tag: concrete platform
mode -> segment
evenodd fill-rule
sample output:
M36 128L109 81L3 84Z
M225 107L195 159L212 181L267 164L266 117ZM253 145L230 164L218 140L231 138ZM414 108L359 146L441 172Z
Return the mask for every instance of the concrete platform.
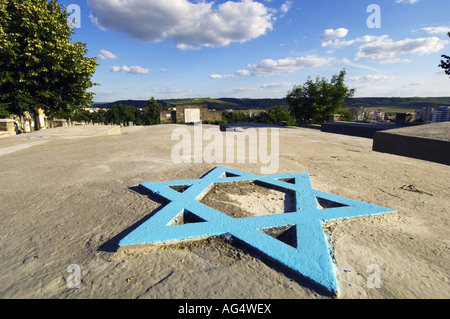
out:
M230 131L245 131L246 129L253 128L259 129L260 128L279 128L281 129L285 128L289 128L286 126L277 125L265 123L255 123L249 122L251 123L235 123L221 124L219 129L223 132Z
M372 138L376 132L381 131L393 129L397 128L396 126L387 124L367 124L363 123L341 122L331 122L322 124L321 129L322 132L333 133L347 135L351 136L368 138Z
M60 127L16 135L3 138L0 141L0 156L9 154L46 143L50 141L67 140L74 140L95 137L117 135L122 135L122 129L120 126L102 125L90 125L87 126Z
M419 159L430 161L443 164L450 165L450 122L444 122L442 123L436 123L379 132L375 132L374 139L373 150L379 152L387 153Z
M0 238L2 245L0 252L0 298L7 299L244 299L329 299L306 280L281 267L274 269L274 262L249 253L249 249L218 238L169 247L127 247L117 250L116 246L124 237L140 226L146 217L158 217L167 201L157 201L139 187L140 183L199 179L221 163L174 163L171 152L181 141L172 139L175 129L187 129L193 138L196 126L168 124L143 127L121 127L122 134L115 136L95 136L113 127L84 126L54 129L0 139L0 149L9 148L9 153L0 156ZM290 128L279 133L279 174L310 174L313 189L359 201L390 208L399 213L360 218L351 221L327 223L323 228L333 248L340 299L449 299L448 278L450 208L450 166L372 151L372 139L325 133L313 129ZM235 195L218 191L217 198L255 212L255 207L270 207L279 201L279 197L255 197L261 193L250 193L255 200L249 201L245 188L239 187L235 193L245 192L236 200ZM245 163L223 163L229 168L258 175L266 163L250 163L248 142L245 148ZM81 288L73 290L71 281L77 273L69 265L77 265L81 271ZM213 129L219 138L222 134L218 126L204 125L202 130ZM200 223L192 219L183 224L170 227L190 225L197 228ZM381 276L381 289L374 289L377 273ZM207 147L211 141L204 141L203 146ZM333 207L323 211L340 210ZM297 240L297 249L303 242ZM289 217L287 213L278 216Z

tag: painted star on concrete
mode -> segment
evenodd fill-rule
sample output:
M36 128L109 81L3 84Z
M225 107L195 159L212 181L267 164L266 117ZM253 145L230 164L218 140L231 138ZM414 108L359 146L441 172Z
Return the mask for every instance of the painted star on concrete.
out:
M323 223L336 220L395 212L390 209L345 198L313 189L309 174L256 175L223 167L217 167L198 180L169 181L145 183L140 185L154 194L167 200L168 204L121 240L118 246L126 246L144 244L171 244L179 242L223 235L229 235L244 242L253 248L326 289L332 293L338 293L338 288L332 256L332 250L323 229ZM253 182L266 187L295 193L295 211L274 215L257 216L242 218L234 218L216 210L200 202L214 185L235 182ZM270 236L262 231L285 226L293 226L296 233L296 245L291 245ZM176 224L175 221L188 212L197 218L195 223ZM319 207L318 203L326 201L335 204L324 208ZM184 191L178 191L173 188L184 187Z

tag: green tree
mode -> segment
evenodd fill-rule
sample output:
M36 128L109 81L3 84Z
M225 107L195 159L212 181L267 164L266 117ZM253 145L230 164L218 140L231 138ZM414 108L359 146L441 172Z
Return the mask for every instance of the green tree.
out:
M10 114L9 113L7 110L6 104L4 104L0 103L0 118L8 118Z
M342 70L339 75L334 75L329 83L326 78L316 77L315 83L310 77L304 85L300 86L295 86L292 91L287 94L287 101L291 115L294 116L299 124L310 122L317 124L325 123L331 114L341 114L347 117L348 113L345 100L353 96L355 91L354 89L349 89L345 84L345 79L346 71Z
M107 124L111 124L120 125L121 121L121 116L119 107L117 105L113 105L107 112L106 114L106 118Z
M71 43L72 29L68 26L67 21L69 13L55 0L1 0L0 5L0 104L4 104L9 112L19 114L25 111L32 112L39 108L43 109L47 115L51 116L59 111L71 111L87 107L92 104L93 94L86 91L94 85L91 79L97 65L97 59L84 57L87 53L86 44L78 42Z
M160 114L163 109L162 105L160 104L152 97L148 102L148 106L142 109L142 123L145 125L153 125L160 124Z
M103 124L107 122L106 116L107 112L107 111L102 109L98 111L91 114L91 118L94 124L95 123L101 123Z
M77 110L72 114L71 119L72 120L78 122L82 122L82 121L86 122L90 122L91 118L90 112L86 110Z
M223 112L223 116L224 120L228 123L240 123L251 122L254 120L249 116L247 115L242 111L237 110L239 111L234 111L230 112L226 111Z
M446 60L441 60L441 64L438 66L445 70L445 73L450 76L450 56L444 55L442 55L442 59L443 58ZM450 31L448 34L449 38L450 36Z
M133 106L120 104L118 105L113 105L106 115L107 122L113 124L118 125L123 124L127 125L129 121L130 122L135 122L136 117L135 116L136 112L136 108Z
M282 122L286 122L287 125L290 126L296 125L296 120L289 112L285 111L283 107L281 106L275 106L270 108L265 112L260 115L259 120L260 122L273 124L278 125Z

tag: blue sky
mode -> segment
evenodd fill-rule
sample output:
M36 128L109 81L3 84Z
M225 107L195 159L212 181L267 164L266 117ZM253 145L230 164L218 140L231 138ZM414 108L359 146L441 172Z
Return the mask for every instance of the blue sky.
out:
M160 99L205 97L268 98L282 98L296 85L301 85L310 77L323 76L329 79L345 67L347 73L346 84L356 90L356 97L450 96L450 80L438 66L443 54L450 55L450 38L446 35L450 30L450 0L268 0L203 0L59 0L62 5L78 5L80 17L72 40L87 43L90 57L98 57L99 65L93 79L99 86L93 88L95 102L109 102L124 99ZM73 10L73 17L79 13Z

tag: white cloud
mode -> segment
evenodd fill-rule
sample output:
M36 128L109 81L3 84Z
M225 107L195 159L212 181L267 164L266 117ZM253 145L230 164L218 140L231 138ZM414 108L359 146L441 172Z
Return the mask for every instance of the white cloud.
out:
M377 63L382 64L386 64L403 63L408 63L412 62L412 59L408 59L394 58L389 58L391 59L382 60Z
M281 9L280 7L281 17L282 17L289 12L289 11L292 7L293 3L293 1L286 1L286 2L282 4Z
M343 58L340 62L343 64L358 68L359 68L376 72L378 72L380 71L375 68L371 67L367 65L355 63L350 60L346 58Z
M446 33L450 32L450 26L440 26L438 27L427 27L421 29L431 34L448 34Z
M124 66L121 67L117 66L113 66L110 70L115 73L118 72L124 72L132 74L147 74L152 70L144 68L140 66L130 66L132 67Z
M386 75L380 74L372 74L374 75L356 76L349 79L350 82L392 82L400 78L393 76Z
M356 55L356 59L364 58L377 59L392 59L399 55L408 53L421 55L433 53L441 51L447 43L447 41L443 41L436 37L430 37L428 38L406 39L398 41L394 41L388 38L383 38L373 42L362 45L359 49L359 51Z
M270 76L277 75L285 73L291 73L303 68L310 67L318 67L326 65L330 63L334 58L323 58L315 56L307 56L305 57L290 57L283 59L276 60L270 59L266 59L261 61L256 64L252 64L248 65L248 70L240 70L236 72L236 75L241 76Z
M281 82L279 83L271 83L263 84L261 87L261 88L266 89L281 88L292 87L293 85L292 83L288 82Z
M102 49L97 57L103 60L112 60L117 59L117 56L112 53L109 51Z
M328 46L336 48L338 48L351 45L355 43L357 41L353 40L347 40L335 39L333 40L329 40L324 42L323 41L321 45L324 47L328 47Z
M247 77L252 75L250 71L248 70L239 70L234 73L238 76L244 77Z
M112 0L87 0L88 5L91 11L91 21L103 30L113 30L123 33L132 38L147 42L157 42L171 39L176 43L178 48L184 50L191 50L197 47L207 46L205 47L226 46L233 42L238 42L242 43L261 36L273 29L274 18L271 10L261 3L252 0L230 1L216 5L212 2L199 1L194 3L187 0L130 0L126 1Z
M346 37L349 31L349 30L345 28L339 28L335 30L331 29L327 29L325 30L323 35L319 38L322 40L331 40Z
M221 92L222 95L229 95L233 96L246 97L253 97L261 95L260 97L267 98L271 96L279 98L280 94L286 94L286 88L292 88L293 84L289 82L282 82L278 83L272 83L264 84L259 87L243 87L235 88L229 91Z
M218 74L212 74L211 76L210 74L210 79L217 79L230 78L234 78L235 76L231 74L222 75Z
M201 47L193 45L182 43L178 44L177 45L177 49L185 51L190 51L199 50Z
M356 43L366 43L375 41L379 41L388 38L388 35L376 36L370 35L366 35L352 40L336 39L331 39L327 41L322 42L322 46L325 47L331 46L330 47L338 48L352 45Z
M396 3L411 4L413 4L419 2L419 0L395 0Z

